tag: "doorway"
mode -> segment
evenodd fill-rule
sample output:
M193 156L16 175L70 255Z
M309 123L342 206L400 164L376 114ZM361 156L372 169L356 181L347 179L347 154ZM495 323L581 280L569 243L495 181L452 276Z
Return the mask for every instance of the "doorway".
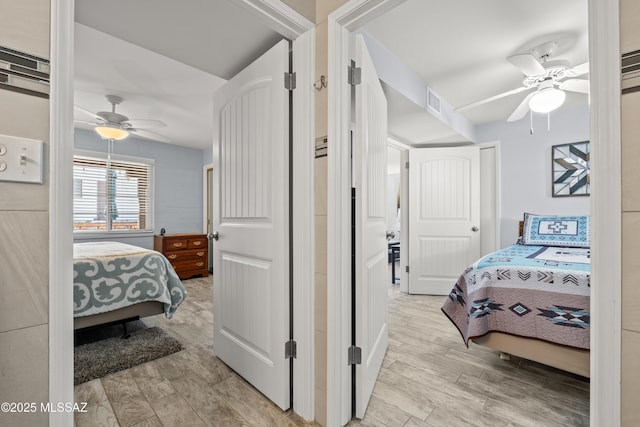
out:
M614 67L607 67L602 66L600 73L593 79L598 82L596 85L600 98L599 98L603 105L594 105L592 100L591 110L592 126L596 128L598 136L612 145L604 144L600 146L602 150L601 166L604 164L615 167L615 160L612 164L611 162L616 153L619 153L619 142L616 138L613 142L610 138L606 138L606 134L605 129L609 129L617 135L618 123L614 120L609 120L609 118L601 118L596 124L596 119L595 110L601 114L605 114L604 104L607 104L609 108L615 108L619 100L617 86L612 83L604 83L608 80L601 78L604 76L610 76L615 72ZM362 6L362 2L356 1L350 1L338 13L330 17L330 26L336 24L334 35L336 42L336 46L330 46L329 52L331 72L335 72L336 78L339 80L340 71L345 65L340 63L340 58L344 54L341 43L347 34L345 30L355 30L363 21L367 20L367 12L363 12ZM595 27L602 30L605 22L617 22L617 19L614 12L605 11L611 21L607 21L592 12L595 10L601 10L605 8L596 7L595 1L590 1L590 31L593 35L594 39L598 40L599 46L591 48L592 58L592 63L596 61L596 57L604 56L615 62L607 52L607 46L616 52L616 41L614 36L615 32L607 31L604 36L594 31ZM592 214L600 219L596 222L603 227L606 225L601 221L605 218L612 220L619 226L619 215L608 213L603 209L597 206L592 195ZM601 403L605 401L606 411L598 411L598 413L607 413L618 412L615 408L616 403L615 396L610 398L599 392L594 391L595 387L592 387L592 393L596 393ZM610 193L606 194L601 193L596 197L600 200L608 200L619 201L619 188L609 188L603 182L603 191L606 187ZM600 239L618 260L620 254L615 242L620 242L617 236L611 236L611 242L606 238L600 237ZM329 139L340 140L341 133L339 120L332 123L330 120ZM375 12L367 11L373 15L379 15L381 10L386 6L393 7L390 3L397 3L392 1L390 2L381 1L374 4L378 8ZM610 310L605 307L604 300L598 299L594 312L597 310L612 314ZM330 284L333 279L340 280L340 268L330 265L329 268L330 273L335 271L335 275L329 278ZM342 110L340 105L332 105L336 117L340 117L348 113ZM619 379L619 363L612 360L612 357L606 357L609 363L613 362L615 373L614 377ZM619 268L608 267L601 264L594 259L593 262L598 264L605 270L615 270L615 277L619 277ZM605 99L605 85L609 91L616 93L614 101ZM337 221L329 231L330 234L340 232L341 224ZM619 355L619 346L609 338L603 340L612 344L615 353ZM601 332L603 329L594 324L594 332L602 339ZM601 381L614 388L612 382L602 376L598 382ZM330 159L330 170L333 166L336 170L341 170L339 164L332 165L332 161L337 161L337 159ZM335 257L330 258L330 264L333 260L339 267L340 263L338 253ZM339 205L341 196L335 193L335 203ZM604 372L604 362L598 362L597 365L601 367L601 371ZM342 333L338 330L334 330L329 333L334 333L337 337ZM616 280L615 288L619 290L619 282ZM604 420L603 416L598 416L598 420ZM594 406L594 400L592 397L592 409ZM332 56L334 61L333 66L331 66ZM336 151L342 152L340 148L336 148ZM612 324L611 326L614 330L618 330ZM340 87L340 81L335 82ZM603 280L605 276L598 275ZM620 203L614 203L616 207ZM336 373L340 369L336 367ZM606 300L612 303L611 299ZM595 411L591 412L596 416ZM339 94L335 98L340 98ZM601 353L599 357L604 357ZM502 240L506 239L503 235ZM601 376L606 375L602 372ZM341 315L338 311L337 315ZM335 373L330 372L330 375ZM599 55L592 55L595 53ZM331 363L329 365L331 369Z
M72 110L73 98L72 89L73 49L72 42L74 9L66 4L56 4L56 10L52 14L55 23L52 27L52 62L58 67L52 84L56 89L52 95L51 104L52 115L61 119L51 122L52 146L59 148L51 154L53 165L67 164L71 158L73 138L70 131L71 116L67 113ZM307 418L313 418L312 379L300 374L306 372L313 372L312 357L313 339L309 333L312 329L313 296L312 245L303 243L297 246L297 256L301 259L294 268L294 275L305 277L295 296L294 319L299 327L296 331L299 355L295 362L298 368L293 380L297 384L294 408L297 413ZM52 290L50 301L50 323L59 327L51 328L50 349L50 366L56 366L49 372L50 382L50 395L57 396L66 401L73 401L72 369L72 337L70 323L72 311L67 301L73 301L70 287ZM294 60L298 84L304 87L312 87L312 76L314 52L313 24L289 8L260 7L253 11L284 36L295 40L300 52ZM67 229L68 222L62 218L72 218L68 208L71 204L72 195L63 183L51 192L52 237L51 242L52 265L56 265L56 269L52 271L51 283L64 283L72 280L65 271L71 271L71 238L60 238L53 230ZM305 195L311 194L308 188L313 188L312 165L312 144L295 144L293 155L294 163L294 175L298 178L293 190L294 200L306 200ZM297 119L293 128L296 140L313 141L311 122L312 111L311 92L299 91L292 96L299 107L296 111ZM305 230L313 228L312 202L309 209L303 208L297 210L296 224ZM63 174L57 178L66 179L67 175ZM59 419L64 416L58 414L54 416ZM301 241L294 239L294 246ZM250 2L262 5L262 1ZM60 424L70 424L68 420Z
M403 262L402 253L402 202L403 200L402 193L404 177L402 173L404 168L401 168L403 155L405 150L390 140L387 146L387 196L386 205L387 237L390 285L389 294L390 298L394 298L400 294L403 285L402 278L402 268Z

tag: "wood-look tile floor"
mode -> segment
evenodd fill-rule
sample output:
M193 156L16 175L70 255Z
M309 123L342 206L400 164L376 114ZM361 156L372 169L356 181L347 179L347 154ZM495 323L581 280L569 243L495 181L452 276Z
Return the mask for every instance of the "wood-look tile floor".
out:
M589 382L582 378L516 358L508 362L499 359L495 352L478 346L465 348L457 331L439 311L443 297L411 296L399 293L396 287L390 291L389 330L389 347L365 419L351 421L348 426L373 426L406 427L429 426L587 426L589 422ZM76 426L315 426L290 411L283 412L215 357L213 352L212 277L183 281L190 295L170 321L159 315L143 321L150 326L159 326L176 336L186 348L181 352L75 387L75 401L88 403L88 413L76 414Z

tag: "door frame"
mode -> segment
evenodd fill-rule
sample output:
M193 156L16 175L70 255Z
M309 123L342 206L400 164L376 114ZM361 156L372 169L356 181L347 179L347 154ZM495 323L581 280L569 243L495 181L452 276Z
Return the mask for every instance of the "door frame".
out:
M591 313L596 322L592 324L591 347L590 425L620 424L621 338L621 205L620 74L619 1L588 0L589 16L589 38L591 99L590 128L593 155L591 173L593 178L591 201L592 229L592 276L594 283L610 283L608 289L592 286ZM350 379L346 361L350 324L350 297L342 285L350 281L350 262L349 221L351 174L348 138L350 105L347 78L347 67L349 63L349 33L370 20L401 3L404 0L350 0L328 16L328 70L333 82L328 88L328 172L328 280L327 385L328 389L327 418L328 425L344 425L350 417Z
M495 239L494 249L490 252L497 251L501 246L500 242L501 236L500 224L501 200L500 193L501 185L501 169L500 165L501 153L501 148L500 141L492 141L494 142L489 142L477 144L480 148L481 155L480 160L480 167L481 175L482 177L483 169L487 169L487 165L483 163L482 154L482 149L493 149L493 159L495 163L494 172L495 181L492 190L495 195L495 204L493 207L493 220L495 231L493 238ZM481 236L481 256L487 255L482 250L483 233ZM485 218L481 208L481 224ZM483 231L481 226L481 233Z
M351 417L351 369L349 365L347 351L351 341L351 288L346 285L351 283L351 182L352 178L350 133L351 115L351 94L347 73L353 52L349 34L365 22L400 4L404 0L351 0L328 15L328 72L332 82L328 87L328 134L327 245L328 250L327 269L327 424L331 426L347 424Z
M59 285L72 282L72 197L73 115L74 0L50 0L51 74L50 119L50 147L49 256L49 400L56 402L74 402L73 371L73 287ZM292 154L294 187L292 200L296 219L293 224L297 238L293 242L295 255L293 276L295 285L293 321L295 325L294 338L297 342L297 357L294 361L293 385L295 390L294 411L305 419L314 419L314 358L313 333L314 329L313 270L314 255L312 233L314 221L313 208L313 167L314 117L315 25L300 14L280 1L266 0L242 0L239 4L259 16L273 29L294 42L294 65L297 76L297 88L293 93L296 106L294 117L294 141L308 143L295 143ZM67 426L73 424L73 413L52 412L48 416L50 426Z
M400 151L401 155L400 176L400 207L401 213L400 222L401 226L400 231L400 288L400 292L404 293L408 293L408 274L405 268L407 264L409 246L408 248L410 225L408 219L408 205L409 189L408 183L409 169L405 166L408 160L410 146L397 140L392 137L388 137L388 146Z
M208 243L211 244L211 239L209 235L208 225L210 210L209 210L213 202L212 188L209 188L209 171L211 171L213 182L213 172L214 166L212 162L207 164L203 165L203 205L202 222L203 224L202 233L206 235ZM211 274L213 270L212 253L211 246L209 246L208 253L208 269ZM212 181L211 186L215 185Z
M213 171L214 165L213 163L208 163L203 165L203 186L202 191L203 195L202 230L203 234L207 233L207 225L208 208L206 205L208 200L210 200L211 196L208 192L208 172L209 170Z

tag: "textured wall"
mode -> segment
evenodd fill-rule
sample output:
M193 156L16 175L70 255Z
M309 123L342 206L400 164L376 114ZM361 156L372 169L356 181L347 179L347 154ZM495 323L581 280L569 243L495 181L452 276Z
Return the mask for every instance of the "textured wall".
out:
M621 416L622 426L640 426L640 407L637 400L640 393L640 360L638 356L640 352L640 264L637 257L640 252L640 181L640 171L637 166L640 155L640 145L638 141L640 133L640 92L623 93L621 100L622 199L622 330L621 334L622 352ZM621 54L640 50L640 3L636 0L620 0L620 10ZM623 82L623 88L631 86L640 87L640 81L637 77Z
M0 288L0 396L1 402L46 402L48 398L48 289L49 197L48 167L49 157L49 100L4 90L0 90L0 134L41 140L45 142L44 184L28 184L0 182ZM0 1L0 45L45 58L49 57L49 0ZM0 413L0 425L7 426L13 425L28 426L47 425L47 413L17 414Z

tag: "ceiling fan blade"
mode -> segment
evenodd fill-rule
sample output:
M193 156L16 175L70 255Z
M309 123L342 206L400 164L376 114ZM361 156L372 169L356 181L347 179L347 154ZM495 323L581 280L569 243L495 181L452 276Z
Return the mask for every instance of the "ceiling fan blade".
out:
M545 70L541 63L531 54L518 54L506 58L509 62L524 73L525 75L530 76L541 75L545 74Z
M523 101L519 104L511 115L507 120L509 122L516 121L522 119L526 114L529 110L529 101L533 96L536 92L532 92L525 97Z
M91 126L98 126L103 123L98 123L89 121L81 120L74 120L74 124L86 125Z
M133 128L139 129L158 128L166 127L165 123L159 120L135 119L125 121Z
M569 77L576 77L585 74L589 73L589 62L585 62L585 63L580 64L566 71L565 75Z
M589 92L589 81L584 79L571 79L563 81L559 84L559 88L563 90L588 94Z
M85 117L93 119L98 120L101 122L105 122L104 121L101 117L94 113L88 110L83 108L76 105L74 105L74 116L76 115L81 116L79 115L84 115Z
M455 108L454 111L461 111L476 107L487 103L492 102L498 99L512 95L531 89L523 86L520 87L506 92L505 92L477 101Z
M128 131L132 133L136 136L143 138L157 141L166 143L170 143L172 141L171 140L163 136L146 130L136 129L130 128L132 129L127 129Z

